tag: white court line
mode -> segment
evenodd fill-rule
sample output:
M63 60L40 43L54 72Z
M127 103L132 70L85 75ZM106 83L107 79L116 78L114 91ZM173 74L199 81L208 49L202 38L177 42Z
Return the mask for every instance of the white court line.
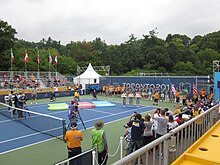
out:
M33 146L34 145L41 144L41 143L56 139L57 138L52 138L48 139L34 143L20 147L10 150L3 152L0 153L0 155L6 154L13 151L19 150L24 148ZM111 121L106 123L106 125L111 123L119 121L124 119L128 117L123 117L123 118ZM92 127L87 128L87 130L92 128L95 126L90 126ZM101 118L98 118L96 119L89 120L91 121L96 120ZM151 111L154 109L150 110ZM127 110L126 112L128 112ZM82 132L82 129L81 130Z
M39 132L34 133L22 136L10 139L2 141L0 141L0 144L9 142L20 139L32 136L40 134L45 133L49 131L51 131L63 128L64 127L58 127L56 128L51 129L47 130L46 130ZM50 136L49 134L48 136Z
M117 115L123 114L126 113L137 110L143 109L148 107L152 107L152 108L156 106L144 106L146 107L134 108L136 109L127 110L123 112L117 113L115 114L106 112L108 115L109 113L109 115L102 117L96 118L89 120L83 121L86 123L93 121L95 121L99 119L102 119ZM14 151L25 148L31 146L45 142L50 140L57 139L55 138L52 138L48 139L34 143L20 147L10 150L3 152L0 153L0 155L8 153ZM123 117L125 118L122 118L108 122L105 124L110 124L110 123L125 119L126 118L128 117ZM32 134L28 135L25 135L28 136L34 136L34 134L42 134L39 132L37 133ZM92 111L104 113L103 111L96 110L92 110ZM25 138L25 136L24 137L17 137L20 139ZM87 110L91 111L91 109L84 109L82 110ZM59 114L60 113L64 112L65 111L60 111ZM90 127L87 129L93 128L93 127L94 126ZM149 111L152 111L153 109L151 110L150 108ZM55 113L59 113L57 112L55 112ZM80 121L79 125L81 123ZM0 143L4 143L2 142L0 142ZM53 114L54 114L54 113L50 113ZM8 141L10 141L9 139Z
M106 114L114 115L114 113L107 112L94 109L95 108L91 109L89 109L85 108L87 109L83 109L81 110L91 111L98 112Z

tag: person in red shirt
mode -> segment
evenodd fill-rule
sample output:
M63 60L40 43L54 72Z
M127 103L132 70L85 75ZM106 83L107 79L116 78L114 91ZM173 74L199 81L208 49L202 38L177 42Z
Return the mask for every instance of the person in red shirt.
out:
M83 139L83 137L82 132L77 130L77 124L76 122L72 122L70 126L70 130L66 132L65 139L67 141L68 157L69 158L73 157L82 153L81 142ZM82 160L80 157L76 159L70 161L70 165L82 165Z

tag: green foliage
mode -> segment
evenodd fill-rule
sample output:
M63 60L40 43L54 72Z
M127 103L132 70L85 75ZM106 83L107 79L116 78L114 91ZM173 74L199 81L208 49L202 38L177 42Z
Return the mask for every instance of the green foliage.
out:
M11 65L10 60L10 48L13 48L13 52L15 59L13 66L13 70L22 71L24 70L24 50L27 49L29 57L29 61L27 64L27 71L35 71L38 69L37 56L38 49L40 54L40 61L39 70L42 71L58 71L62 74L67 75L76 75L77 66L85 67L90 63L95 66L110 65L111 71L111 75L130 75L135 76L139 73L143 72L144 73L169 73L169 75L208 75L212 74L212 65L214 60L220 60L220 31L211 33L204 36L196 36L192 39L186 35L174 34L168 34L165 40L159 38L154 35L143 35L143 38L139 39L133 34L129 36L127 41L118 45L108 45L100 38L96 38L92 41L72 41L66 45L62 45L60 41L56 41L49 37L47 39L43 39L36 43L23 40L18 40L13 36L18 32L6 22L0 20L0 45L1 61L0 70L10 70ZM53 64L49 64L49 52L54 60L55 56L58 55L58 65ZM100 71L101 76L105 74L105 71Z

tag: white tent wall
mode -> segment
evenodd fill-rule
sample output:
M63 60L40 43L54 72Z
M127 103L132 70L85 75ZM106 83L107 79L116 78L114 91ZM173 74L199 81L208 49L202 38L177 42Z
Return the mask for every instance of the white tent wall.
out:
M78 76L74 78L73 79L74 83L77 84L82 84L82 89L85 89L85 85L88 84L99 84L100 80L100 79L98 78L103 77L97 73L93 68L91 64L91 62L88 66L88 67L85 72Z

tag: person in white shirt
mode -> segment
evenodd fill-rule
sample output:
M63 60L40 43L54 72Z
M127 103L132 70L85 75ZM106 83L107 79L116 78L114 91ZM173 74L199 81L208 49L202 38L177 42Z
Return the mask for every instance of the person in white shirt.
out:
M127 96L126 92L123 92L121 95L123 107L127 106L126 105L126 100Z
M178 125L178 123L174 120L173 115L169 115L169 120L167 124L168 126L168 131L169 131L177 127Z
M140 92L136 92L135 96L136 100L136 106L139 107L140 105L141 93Z

